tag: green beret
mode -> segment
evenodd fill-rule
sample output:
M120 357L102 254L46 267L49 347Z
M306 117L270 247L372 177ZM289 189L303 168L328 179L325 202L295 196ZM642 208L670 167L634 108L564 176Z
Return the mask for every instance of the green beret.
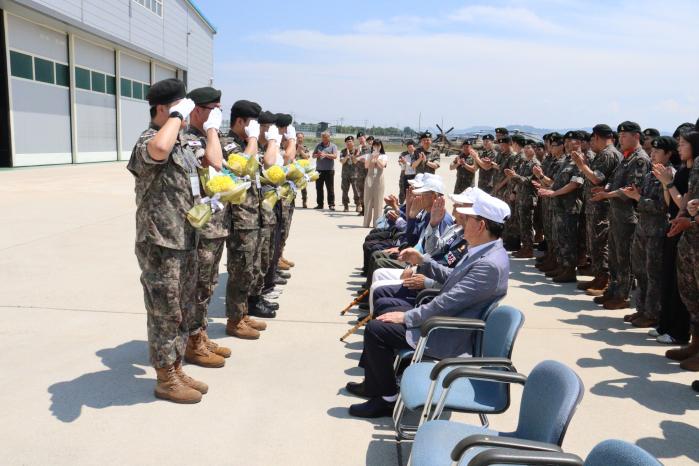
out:
M221 91L210 87L202 87L190 91L187 97L193 101L197 105L203 105L211 103L219 103L221 98Z
M621 133L622 132L628 132L637 133L641 134L641 129L639 125L637 123L629 121L625 121L618 125L617 132Z
M176 101L182 99L186 96L186 88L184 82L178 79L170 78L154 83L150 88L146 97L150 105L151 106L162 105L166 105Z
M276 113L276 118L275 125L278 127L285 127L291 125L293 121L293 117L292 116L288 114L278 113L277 115Z
M258 118L258 122L261 124L272 124L276 123L277 115L268 111L263 111L259 114Z
M244 118L242 119L252 118L256 119L260 115L261 109L260 105L254 102L246 100L240 100L235 102L231 108L230 119L232 125L236 118Z

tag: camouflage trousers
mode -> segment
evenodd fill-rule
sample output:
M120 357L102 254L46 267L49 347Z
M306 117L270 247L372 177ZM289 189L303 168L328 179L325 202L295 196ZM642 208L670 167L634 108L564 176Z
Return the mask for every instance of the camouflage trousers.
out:
M590 256L592 269L595 276L602 273L606 273L609 269L609 257L608 240L609 228L608 209L596 209L592 210L588 208L585 215L585 220L587 247L588 252Z
M520 236L519 227L519 212L515 200L511 198L512 194L509 190L504 194L503 199L510 207L511 214L508 220L506 220L502 236L504 242L516 240Z
M254 284L251 295L256 296L261 295L264 287L266 273L271 265L272 258L274 254L274 240L275 232L277 225L273 225L263 226L260 230L259 249L260 247L260 267L256 272Z
M699 332L699 232L689 230L684 232L678 244L677 257L677 284L681 298L689 313L691 324L695 332ZM695 226L691 227L695 230L699 227Z
M628 223L617 221L612 217L610 218L609 239L609 262L610 280L608 288L605 292L605 296L622 299L628 299L632 284L631 258L629 242L633 237L636 225L632 223Z
M348 206L350 201L349 196L349 191L351 186L353 196L354 204L359 206L359 189L357 185L357 178L347 175L343 175L341 179L342 202L343 206Z
M555 231L554 235L556 243L556 251L559 264L564 267L574 267L577 265L578 241L578 226L579 214L574 214L555 209L553 218Z
M147 329L150 359L153 367L160 368L174 364L177 360L183 358L189 333L188 325L190 316L194 313L196 276L197 272L197 255L195 250L183 251L166 248L148 243L136 243L135 250L141 272L140 280L143 286L145 307L147 311Z
M534 240L534 219L535 207L532 199L521 199L517 201L518 216L518 228L520 235L522 246L522 248L533 248Z
M659 320L662 308L663 256L664 237L643 236L635 233L631 249L631 263L633 273L637 280L636 310L648 318Z
M209 239L200 237L197 249L198 275L196 286L196 299L195 308L189 326L189 331L207 327L207 313L209 304L218 283L219 271L219 264L223 253L225 242L225 238L221 238Z
M358 196L357 200L358 204L356 205L364 206L364 190L366 175L360 174L355 178L354 184L355 183L357 190Z
M254 286L256 277L260 267L260 251L259 246L260 228L245 229L233 228L226 242L227 254L227 274L228 272L226 291L226 314L228 318L236 322L241 320L247 313L247 300Z
M293 201L292 203L283 205L283 224L281 232L281 251L283 251L285 247L288 238L292 220L295 209L295 204Z

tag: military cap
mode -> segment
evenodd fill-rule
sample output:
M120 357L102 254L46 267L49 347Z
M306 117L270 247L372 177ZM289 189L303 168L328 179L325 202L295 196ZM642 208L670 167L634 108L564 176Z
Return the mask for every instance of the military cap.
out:
M361 131L359 131L356 136L358 138L366 135L365 134L365 133Z
M580 130L579 132L582 138L582 140L589 142L591 138L591 133L588 132L584 130Z
M563 138L561 134L557 132L556 132L549 134L549 140L551 144L554 144L559 145L563 142Z
M365 138L367 139L365 140L369 141L373 141L375 139L373 135L372 137L371 135Z
M685 122L677 127L677 128L673 134L673 138L677 138L682 134L690 131L694 131L696 127L693 123Z
M246 100L240 100L235 102L231 108L230 120L232 125L236 118L244 118L242 119L251 118L257 119L261 112L261 108L259 104Z
M536 141L530 138L527 138L525 141L525 145L529 145L534 146L538 143Z
M563 137L564 141L566 139L572 139L581 140L581 136L579 132L580 131L568 131Z
M546 145L542 142L536 142L536 147L540 148L544 148L545 146Z
M291 125L293 121L293 117L292 116L288 114L278 113L277 115L276 113L276 118L275 125L278 127L285 127Z
M344 140L345 142L350 141L354 141L354 137L352 135L348 135Z
M526 139L523 135L519 134L516 134L511 137L511 139L512 141L520 146L524 146L526 143Z
M422 133L421 133L419 137L419 139L430 138L431 140L432 136L432 135L430 131L426 131Z
M415 146L415 141L411 139L410 139L405 142L405 144L406 146L411 145Z
M653 148L660 149L666 151L672 151L677 150L678 145L677 141L673 138L668 136L659 136L654 138L651 144Z
M258 122L262 125L263 124L275 124L275 123L277 119L277 115L268 111L263 111L259 114L258 118Z
M146 97L150 106L165 105L181 99L186 96L186 88L184 82L178 79L170 78L154 83L150 88Z
M493 141L495 139L493 135L489 134L485 134L482 138L482 140L489 140Z
M648 128L644 130L643 129L643 134L645 137L654 138L660 136L660 132L657 129L653 128Z
M203 105L211 103L219 103L221 98L221 91L210 87L202 87L193 90L188 93L187 97L193 101L197 105Z
M508 129L503 127L498 127L500 128L496 128L495 131L496 134L501 134L508 135L509 133Z
M469 147L472 143L471 139L467 138L462 142L462 146L469 145Z
M551 133L547 133L542 136L543 141L548 141L550 134Z
M618 125L617 130L619 133L624 132L628 132L637 133L641 134L641 130L640 126L636 123L631 121L625 121Z
M512 136L511 138L508 134L507 136L504 136L498 139L498 143L504 143L508 144L512 143Z
M596 124L592 129L592 134L600 136L600 137L609 138L613 136L613 130L608 125L604 124Z

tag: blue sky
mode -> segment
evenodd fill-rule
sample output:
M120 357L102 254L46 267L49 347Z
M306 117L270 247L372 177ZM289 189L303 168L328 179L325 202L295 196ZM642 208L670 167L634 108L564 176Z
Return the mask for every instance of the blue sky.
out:
M699 13L699 2L686 0L594 1L564 0L526 1L429 1L277 2L231 2L223 0L197 0L197 4L219 30L215 40L215 85L224 91L224 107L241 97L257 101L272 111L293 113L299 121L342 121L353 124L417 126L420 113L423 127L441 121L450 126L525 124L541 127L587 127L602 122L614 125L629 118L643 125L671 131L682 121L695 121L699 114L699 29L695 26Z

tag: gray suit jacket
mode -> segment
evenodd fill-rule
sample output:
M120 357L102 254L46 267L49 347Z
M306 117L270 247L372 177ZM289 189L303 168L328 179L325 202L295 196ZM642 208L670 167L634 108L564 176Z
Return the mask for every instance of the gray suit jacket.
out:
M405 324L407 328L406 340L414 348L419 338L421 324L431 317L439 316L450 317L473 318L479 319L492 303L503 298L507 292L509 273L509 259L500 239L474 254L467 256L452 269L441 265L429 258L418 268L419 272L444 284L437 296L430 302L405 312ZM426 353L431 356L441 358L470 354L473 346L473 333L455 330L436 330L430 336Z

